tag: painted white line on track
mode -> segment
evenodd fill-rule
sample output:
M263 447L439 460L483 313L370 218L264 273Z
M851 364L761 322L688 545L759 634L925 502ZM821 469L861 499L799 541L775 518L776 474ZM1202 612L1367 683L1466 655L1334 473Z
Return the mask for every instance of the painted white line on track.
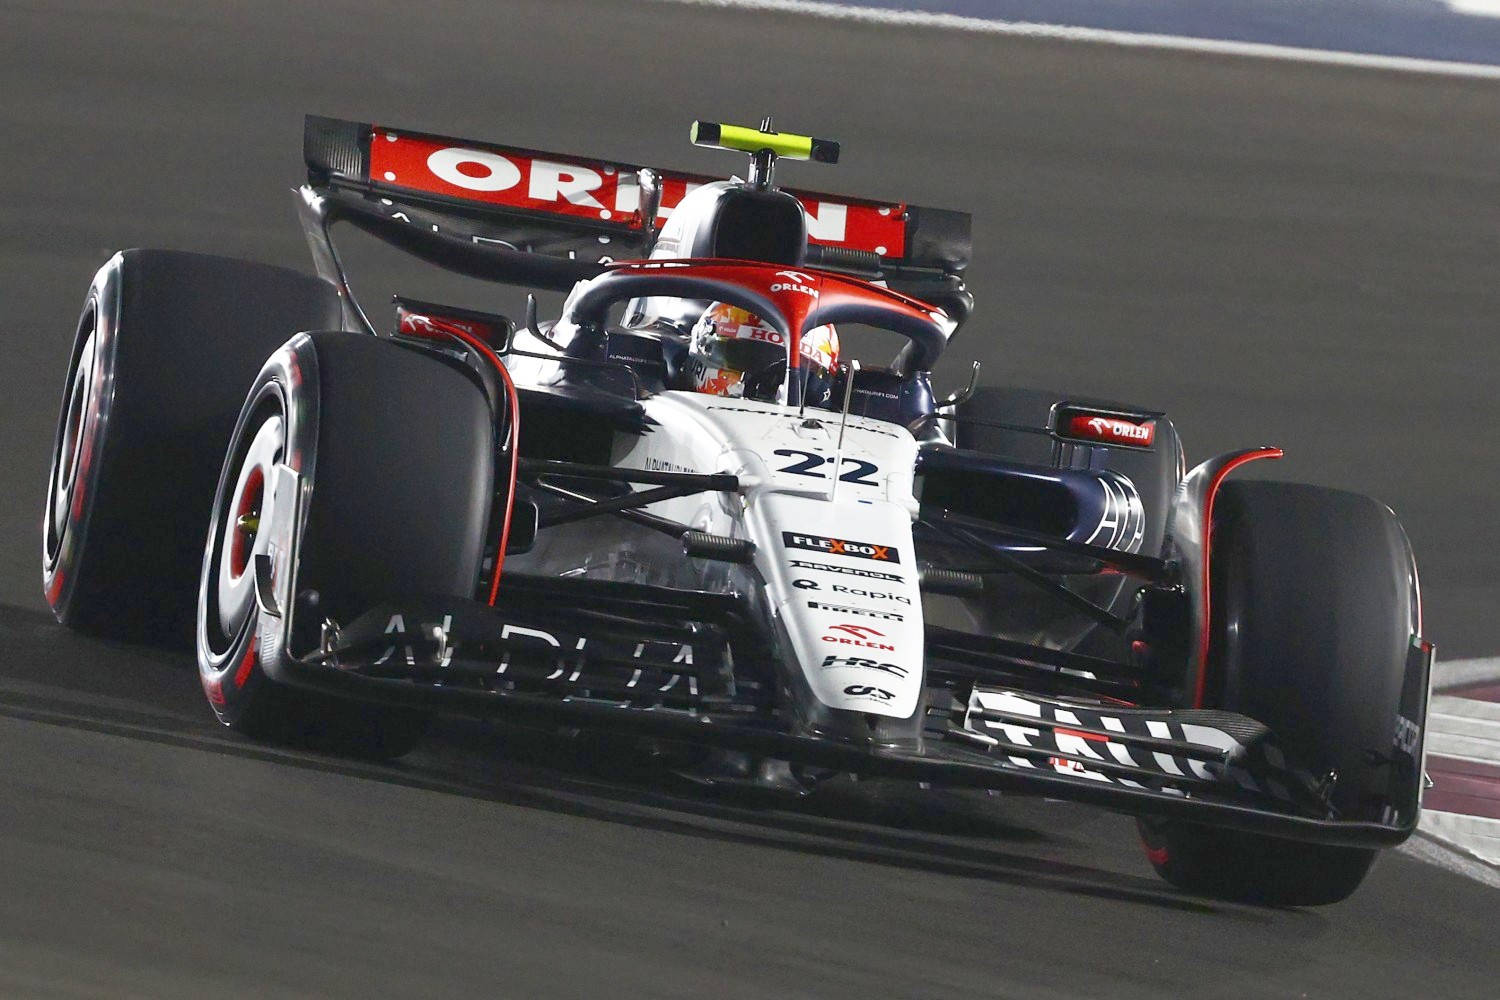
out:
M1432 675L1432 687L1435 692L1456 687L1483 684L1493 682L1500 683L1500 657L1445 661L1440 658L1434 664Z
M1171 50L1419 74L1500 80L1500 66L1325 50L1278 45L1023 22L984 19L951 14L862 7L812 0L651 0L657 2L712 8L754 10L794 13L829 19L908 27L925 27L983 34L1015 36L1161 50Z
M1423 832L1434 839L1469 854L1488 865L1500 866L1500 820L1484 817L1428 810L1424 810L1420 824Z
M1456 13L1475 16L1493 17L1500 17L1500 0L1443 0L1444 4L1451 10Z
M1432 833L1427 828L1427 824L1440 816L1446 817L1453 814L1438 814L1429 810L1423 812L1423 828L1397 850L1443 869L1495 888L1500 888L1500 868L1480 858L1469 849ZM1461 832L1449 829L1448 833L1463 837Z
M1427 752L1447 757L1500 765L1500 704L1438 694L1429 706Z

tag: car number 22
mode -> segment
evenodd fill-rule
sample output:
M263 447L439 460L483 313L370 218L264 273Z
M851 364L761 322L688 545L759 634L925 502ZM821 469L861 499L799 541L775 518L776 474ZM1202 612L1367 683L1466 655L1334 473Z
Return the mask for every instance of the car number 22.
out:
M783 473L825 479L827 474L820 469L831 460L821 455L800 450L783 448L774 450L774 456L786 458L797 458L795 462L776 471ZM868 477L879 470L875 463L849 457L842 457L842 464L844 470L839 477L839 481L874 487L878 487L880 483Z

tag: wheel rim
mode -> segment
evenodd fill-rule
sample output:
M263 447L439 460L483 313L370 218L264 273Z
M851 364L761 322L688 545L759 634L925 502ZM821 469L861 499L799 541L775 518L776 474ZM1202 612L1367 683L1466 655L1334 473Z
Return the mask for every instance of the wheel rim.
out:
M285 425L280 413L272 413L262 423L243 454L233 490L225 498L222 520L218 527L218 564L216 568L217 621L224 639L234 639L255 609L253 559L269 550L269 532L261 529L274 520L274 494L266 487L273 469L285 453Z
M97 326L91 313L85 322L88 331L77 359L68 391L68 400L59 432L53 462L53 475L49 487L48 521L45 541L47 566L55 564L61 550L71 522L77 519L86 495L86 472L91 456L90 439L91 405L96 367Z

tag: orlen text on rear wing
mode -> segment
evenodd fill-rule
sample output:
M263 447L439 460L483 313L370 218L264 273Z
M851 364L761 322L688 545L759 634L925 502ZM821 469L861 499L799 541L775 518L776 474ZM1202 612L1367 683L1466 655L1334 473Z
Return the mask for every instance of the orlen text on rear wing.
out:
M322 247L329 222L346 220L416 255L451 270L490 280L563 290L598 271L599 262L647 256L661 224L688 193L711 178L617 162L562 155L308 115L303 147L310 180L302 195L315 256L337 259ZM970 258L968 214L792 190L807 214L809 245L807 264L888 281L917 296L956 285Z

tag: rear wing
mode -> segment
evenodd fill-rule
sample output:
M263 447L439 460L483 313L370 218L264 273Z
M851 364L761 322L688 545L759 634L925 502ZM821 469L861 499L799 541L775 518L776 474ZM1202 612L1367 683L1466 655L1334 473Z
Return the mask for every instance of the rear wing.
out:
M490 280L562 289L597 272L602 263L648 256L660 226L688 193L712 178L611 161L556 154L310 115L304 124L304 154L310 184L303 192L310 238L333 221L347 221L440 266ZM970 218L966 213L789 189L803 205L808 220L808 265L886 281L920 298L924 286L952 291L970 260Z

